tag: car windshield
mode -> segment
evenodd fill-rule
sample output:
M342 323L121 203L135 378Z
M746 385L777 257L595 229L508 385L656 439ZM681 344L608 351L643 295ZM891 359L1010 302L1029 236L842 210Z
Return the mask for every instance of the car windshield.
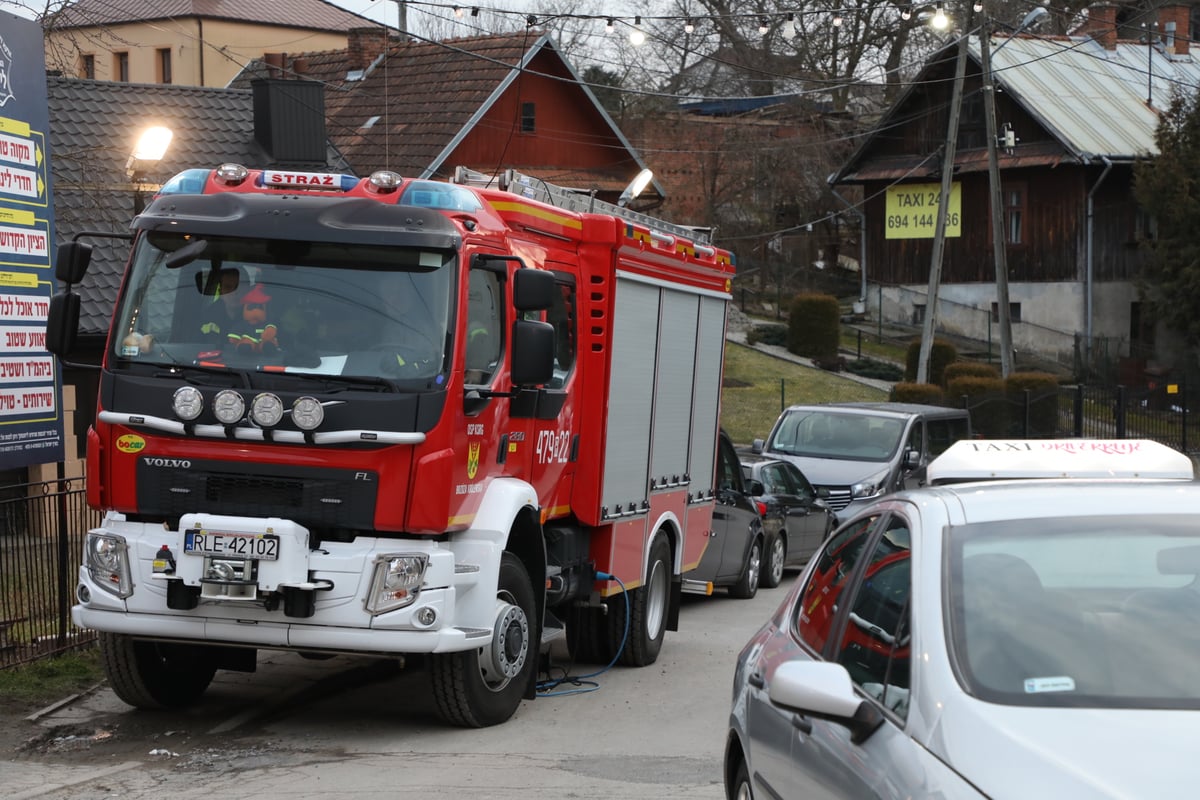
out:
M1200 533L1193 516L1133 515L1126 517L1079 517L1014 521L956 527L948 531L946 600L950 609L951 652L961 681L968 692L987 701L1019 705L1200 709L1200 683L1190 667L1200 661Z
M773 433L767 450L791 455L844 460L876 461L883 462L889 460L899 446L904 427L903 420L842 411L802 410L786 411Z
M445 372L455 253L441 250L214 237L201 241L183 235L150 233L139 240L115 315L112 355L121 363L239 369L399 380L410 378L428 380Z

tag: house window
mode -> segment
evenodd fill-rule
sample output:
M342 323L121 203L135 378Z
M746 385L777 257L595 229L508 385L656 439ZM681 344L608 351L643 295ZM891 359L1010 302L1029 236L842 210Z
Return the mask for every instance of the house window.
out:
M912 309L912 324L917 325L924 323L926 311L926 304L914 303Z
M1023 223L1025 216L1026 193L1024 185L1018 186L1008 186L1004 188L1002 194L1004 209L1005 240L1008 245L1024 244L1024 235Z
M119 52L114 54L114 75L116 81L129 82L129 54L126 52Z
M959 139L959 146L963 149L979 149L985 147L987 142L982 92L977 92L966 95L962 98L962 108L960 114Z
M1134 227L1134 237L1135 241L1153 241L1157 240L1157 217L1143 208L1139 207L1135 210Z
M521 125L520 129L522 133L533 133L535 130L535 103L531 102L522 103L521 110Z
M156 51L156 56L158 72L158 82L162 84L168 84L172 83L172 63L171 58L172 54L170 48L161 48Z
M80 56L79 77L86 79L95 79L95 56L90 54Z
M1021 322L1021 303L1009 302L1009 318L1010 322ZM998 324L999 322L998 303L993 302L991 305L991 317L993 323Z

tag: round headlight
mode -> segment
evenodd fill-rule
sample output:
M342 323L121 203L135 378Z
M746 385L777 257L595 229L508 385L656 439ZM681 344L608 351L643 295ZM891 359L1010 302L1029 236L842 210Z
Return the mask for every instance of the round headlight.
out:
M249 171L245 166L233 163L226 163L220 165L216 170L216 177L222 182L228 184L237 184L243 181L248 177Z
M102 568L116 571L120 565L120 547L112 538L98 536L91 538L89 543L92 549L92 562Z
M369 184L381 192L386 192L394 190L402 183L403 179L398 173L386 170L375 171L369 176Z
M192 386L185 386L176 390L173 396L173 410L179 418L185 421L195 420L201 413L203 409L203 398L199 390Z
M272 427L278 424L282 418L284 409L280 398L276 395L269 393L260 393L252 400L250 415L252 420L261 427Z
M297 399L293 404L291 414L293 423L299 428L306 431L315 429L322 423L324 414L323 407L319 401L312 397L306 396Z
M232 425L241 420L245 412L245 402L240 393L231 389L226 389L217 393L213 405L214 413L219 422L226 425Z

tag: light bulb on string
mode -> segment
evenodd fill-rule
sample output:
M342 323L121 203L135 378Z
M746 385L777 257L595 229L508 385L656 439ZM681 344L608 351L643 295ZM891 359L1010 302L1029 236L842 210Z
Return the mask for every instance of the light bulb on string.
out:
M463 9L457 5L452 8L454 16L458 19L462 19L463 15Z
M843 18L840 10L836 10L832 19L832 25L835 27L840 27L843 23Z
M760 17L758 31L760 35L764 35L768 33L769 29L769 25L767 17L763 16L764 17Z
M910 6L904 6L901 11L901 18L906 21L911 19L912 14Z
M943 30L948 26L949 21L944 11L943 3L939 0L936 6L936 11L930 23L936 30Z
M630 34L630 41L635 47L644 44L646 38L644 32L640 29L641 21L641 17L636 15L634 22L634 27Z
M690 34L694 32L695 28L693 20L689 17L685 22L683 30L686 34Z
M614 18L608 18L606 22L605 28L605 32L610 34L614 32L615 22Z
M782 31L782 35L786 40L790 40L794 39L796 35L795 14L790 12L786 16Z
M972 7L974 12L977 13L981 13L984 7L982 0L975 0Z

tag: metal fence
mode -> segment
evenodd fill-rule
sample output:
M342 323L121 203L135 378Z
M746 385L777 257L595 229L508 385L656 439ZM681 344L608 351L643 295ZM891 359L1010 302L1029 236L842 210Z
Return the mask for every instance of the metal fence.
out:
M1121 386L1065 386L1043 393L1028 391L1017 394L990 394L962 398L962 405L970 411L975 434L987 438L1128 438L1151 439L1190 455L1200 454L1200 415L1190 412L1190 404L1195 403L1184 384L1169 394L1161 387L1153 389L1137 389Z
M100 513L88 508L82 478L4 487L4 497L0 499L0 670L90 644L95 640L95 632L79 629L71 622L70 612L84 535L88 528L99 525Z

